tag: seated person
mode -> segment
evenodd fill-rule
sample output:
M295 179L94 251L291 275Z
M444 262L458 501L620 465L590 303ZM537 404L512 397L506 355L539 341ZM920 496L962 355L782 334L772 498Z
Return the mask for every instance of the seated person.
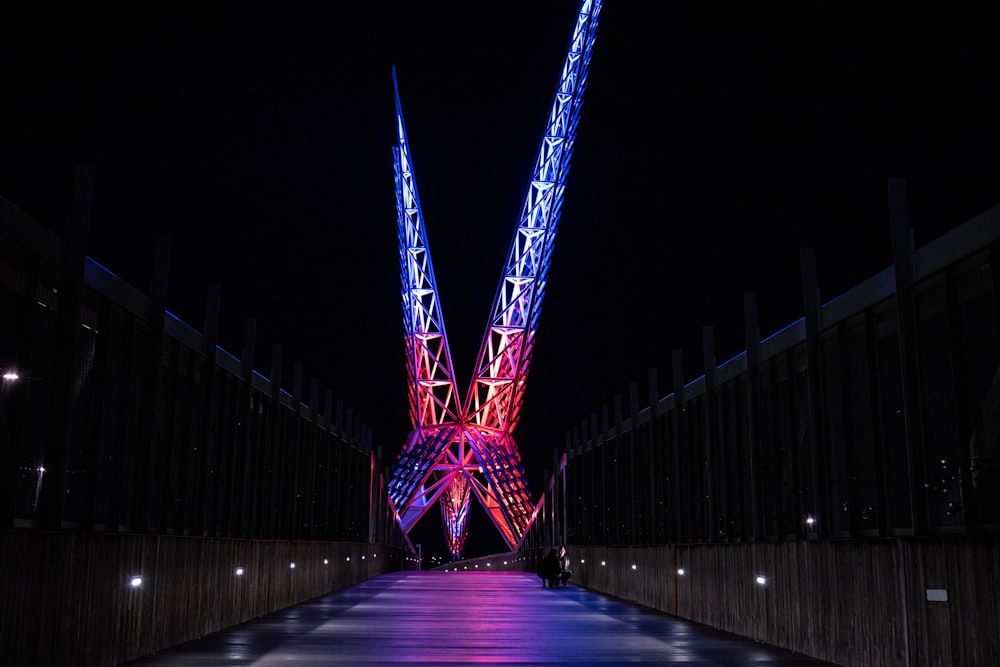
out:
M560 586L565 586L567 581L571 574L568 557L566 553L565 547L561 546L558 549L554 548L540 561L537 573L542 580L544 588L547 583L550 588L555 588Z
M557 585L565 586L572 573L571 571L569 558L566 552L565 546L560 546L557 553L558 570ZM550 581L550 587L552 585Z

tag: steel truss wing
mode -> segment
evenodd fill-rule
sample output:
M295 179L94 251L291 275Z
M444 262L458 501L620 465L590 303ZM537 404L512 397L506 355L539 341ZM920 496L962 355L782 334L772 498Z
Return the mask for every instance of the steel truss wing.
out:
M453 456L449 456L449 447L460 435L460 428L454 424L430 428L415 429L396 461L388 490L405 532L410 530L436 501L444 495L452 479L461 472L461 463Z
M394 68L393 75L396 106L397 145L394 149L394 158L401 280L405 335L410 418L413 428L459 421L458 410L459 403L437 286L435 279L418 195L410 158Z
M410 417L414 429L396 461L389 487L390 499L407 534L436 501L440 505L447 543L454 558L459 556L466 540L469 503L474 494L512 550L517 549L536 515L517 448L511 434L518 421L568 173L601 2L597 0L582 0L523 206L465 401L458 396L402 115L395 70L393 76L396 107L397 139L394 161Z
M575 26L519 220L493 306L492 315L481 345L476 369L463 411L465 419L477 425L510 433L518 421L539 316L569 168L601 4L600 0L584 0L580 7Z

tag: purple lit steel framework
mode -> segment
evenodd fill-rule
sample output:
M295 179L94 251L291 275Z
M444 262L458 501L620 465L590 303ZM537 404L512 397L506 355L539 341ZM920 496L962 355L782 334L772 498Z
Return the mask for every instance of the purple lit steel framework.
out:
M447 542L453 558L459 557L466 541L469 504L473 493L513 551L519 546L532 520L534 511L513 432L518 421L572 152L601 1L582 0L532 176L480 350L471 385L463 404L457 389L410 156L394 70L398 142L394 155L407 370L410 391L409 410L413 429L396 461L388 492L407 534L436 500L440 504Z

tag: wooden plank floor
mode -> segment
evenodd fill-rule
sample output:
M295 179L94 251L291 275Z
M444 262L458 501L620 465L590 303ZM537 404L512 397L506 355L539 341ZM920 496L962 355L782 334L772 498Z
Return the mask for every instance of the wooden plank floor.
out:
M133 666L182 667L229 665L275 666L374 665L454 665L478 663L509 665L572 665L642 663L646 665L773 665L783 667L829 664L616 600L572 585L558 589L542 588L536 575L514 572L400 572L384 575L242 625L127 663Z

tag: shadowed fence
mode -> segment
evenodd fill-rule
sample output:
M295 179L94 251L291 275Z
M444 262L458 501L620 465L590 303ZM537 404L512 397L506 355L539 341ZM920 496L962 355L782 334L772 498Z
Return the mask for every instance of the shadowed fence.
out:
M112 665L389 571L419 566L388 502L369 428L314 378L307 387L303 364L295 363L289 392L283 388L281 345L275 345L267 377L254 369L254 322L246 321L240 360L220 346L218 287L209 287L204 333L194 329L165 310L170 248L161 242L154 257L150 294L143 294L85 255L92 171L80 169L68 234L58 236L0 198L0 339L0 584L0 663L15 665Z
M526 545L567 544L575 561L574 579L586 586L792 650L845 665L1000 664L1000 538L1000 206L993 207L921 249L914 249L905 213L905 183L893 179L888 190L894 251L893 266L827 303L820 303L813 253L802 250L803 318L764 339L758 333L756 294L745 295L745 352L716 365L712 329L706 326L699 378L688 380L683 352L674 350L670 394L661 395L654 370L642 400L637 384L567 433L565 451L554 451L552 479Z

